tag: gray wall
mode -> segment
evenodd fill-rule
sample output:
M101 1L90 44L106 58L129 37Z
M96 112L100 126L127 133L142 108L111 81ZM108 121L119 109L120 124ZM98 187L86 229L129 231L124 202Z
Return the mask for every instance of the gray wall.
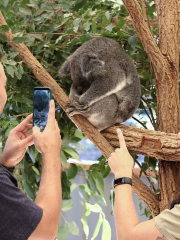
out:
M77 188L72 192L71 198L72 197L73 204L74 204L72 209L66 212L62 212L65 218L68 222L73 221L75 221L77 225L79 228L79 236L75 236L70 233L66 239L69 240L87 240L83 231L83 226L81 222L81 219L83 215L83 208L80 202L81 201L82 201ZM104 206L99 204L102 208L102 209L106 216L106 218L110 224L112 232L112 235L111 240L114 240L118 238L116 238L116 234L114 218L111 214L112 208L111 204L109 200L111 185L112 187L112 182L114 178L114 174L110 174L104 181L107 206ZM88 239L90 240L93 235L99 216L99 214L97 213L91 213L88 223L89 223L89 229L90 233ZM133 190L133 198L136 209L140 222L142 222L147 220L149 219L145 216L140 216L140 211L139 204L140 202L137 195L136 195ZM76 176L74 183L79 184L86 184L85 179L82 175L83 175L83 172ZM149 187L149 183L145 177L141 177L140 179ZM65 222L61 216L60 222L60 226L65 226ZM97 237L95 238L96 240L101 239L101 234L102 230L100 228L100 231ZM91 205L92 204L96 203L92 197ZM145 205L143 201L142 204L144 210Z

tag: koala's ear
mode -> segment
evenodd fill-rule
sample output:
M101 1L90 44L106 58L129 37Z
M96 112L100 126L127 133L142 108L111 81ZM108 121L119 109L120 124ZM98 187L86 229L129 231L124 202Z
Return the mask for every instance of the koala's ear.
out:
M71 74L71 57L68 57L67 59L62 65L58 73L59 73L60 77L64 77L72 75Z
M81 57L80 62L80 66L83 76L86 77L92 72L95 72L93 71L98 70L99 75L100 74L104 72L104 65L105 65L104 61L100 60L96 54L86 54L82 56Z

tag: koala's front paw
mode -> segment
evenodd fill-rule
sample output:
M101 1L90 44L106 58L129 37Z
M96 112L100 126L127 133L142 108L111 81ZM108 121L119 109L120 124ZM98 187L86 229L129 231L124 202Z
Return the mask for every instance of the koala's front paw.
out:
M85 116L86 118L86 111L81 110L83 111L81 111L77 109L73 106L72 106L68 108L67 107L66 111L70 117L74 116L75 114L79 114Z
M71 107L73 107L77 110L82 111L80 110L85 110L89 107L88 106L81 103L80 101L80 97L77 95L76 95L73 100L70 106Z

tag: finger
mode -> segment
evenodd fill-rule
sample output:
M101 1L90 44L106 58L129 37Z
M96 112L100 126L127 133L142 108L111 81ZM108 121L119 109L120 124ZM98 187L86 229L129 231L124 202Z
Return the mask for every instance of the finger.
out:
M29 136L22 140L21 141L21 146L22 148L26 148L31 145L33 144L33 137L34 136L30 135Z
M49 111L48 116L47 125L49 125L53 127L55 124L55 104L53 99L52 99L49 104Z
M27 133L24 135L25 137L26 138L30 136L34 136L33 135L32 131L31 133Z
M27 116L20 124L16 126L13 130L18 131L22 131L28 124L32 119L33 118L33 114L31 114Z
M180 139L180 133L179 131L178 136Z
M117 131L118 136L119 140L120 148L123 149L127 149L124 137L121 130L118 128Z
M33 124L28 124L22 131L22 133L25 133L33 128Z

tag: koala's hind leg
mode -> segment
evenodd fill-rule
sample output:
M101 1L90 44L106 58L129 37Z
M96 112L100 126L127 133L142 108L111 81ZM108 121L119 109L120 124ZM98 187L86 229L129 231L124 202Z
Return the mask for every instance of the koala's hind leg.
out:
M118 118L116 119L116 123L120 123L125 121L133 116L133 115L137 109L138 105L137 105L134 100L134 103L133 101L129 96L125 96L121 99L123 100L119 103Z

